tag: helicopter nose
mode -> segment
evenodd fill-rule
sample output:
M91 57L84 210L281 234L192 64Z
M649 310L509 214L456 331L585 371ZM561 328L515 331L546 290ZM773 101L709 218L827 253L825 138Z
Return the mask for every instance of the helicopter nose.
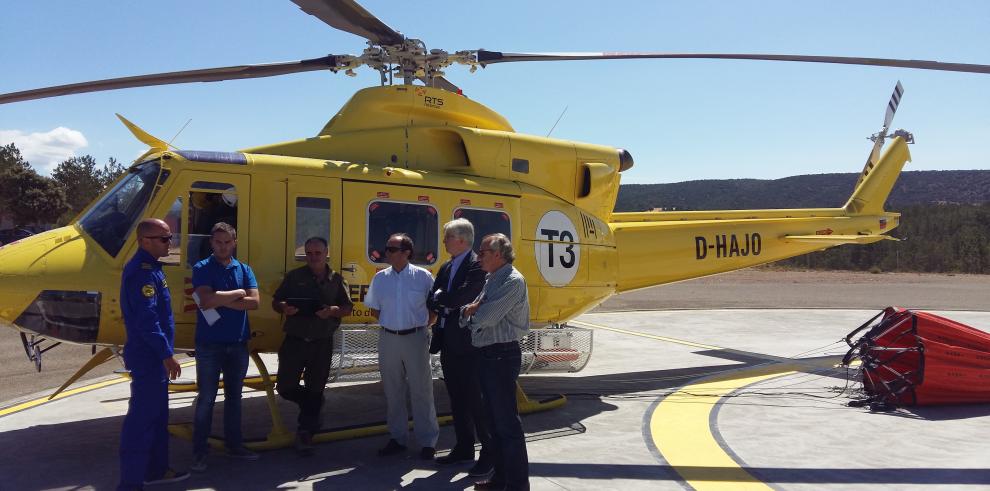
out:
M98 333L101 293L80 288L87 281L83 269L85 258L85 242L73 227L65 227L40 234L0 248L0 326L9 327L59 340L86 343L96 341Z

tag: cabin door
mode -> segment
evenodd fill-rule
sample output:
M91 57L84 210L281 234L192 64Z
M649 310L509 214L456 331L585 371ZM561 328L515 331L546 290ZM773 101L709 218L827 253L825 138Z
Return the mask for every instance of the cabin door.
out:
M341 191L341 179L307 176L299 176L293 175L288 178L286 213L286 255L284 259L285 272L305 265L304 245L307 240L315 237L325 239L328 244L328 262L334 270L340 271L342 228L341 218L342 214Z
M235 254L238 259L251 264L249 216L250 176L234 174L185 170L178 173L162 192L167 193L158 206L149 216L163 219L170 226L173 236L169 256L161 258L172 298L172 305L176 326L176 346L193 346L196 321L196 306L192 298L192 265L212 254L209 241L211 228L218 222L224 222L233 226L237 231L238 246Z

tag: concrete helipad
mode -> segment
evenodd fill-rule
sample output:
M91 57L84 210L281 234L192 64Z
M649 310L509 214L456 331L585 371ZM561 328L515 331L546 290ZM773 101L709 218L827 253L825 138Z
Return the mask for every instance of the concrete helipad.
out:
M525 416L532 489L798 489L802 490L973 489L990 487L990 405L911 409L882 414L845 406L857 385L831 366L846 349L840 338L877 312L846 310L696 310L619 312L584 315L573 324L594 330L595 350L588 367L579 373L524 376L523 385L532 399L562 393L570 400L562 409ZM118 479L117 445L129 387L112 378L81 386L74 395L37 405L32 398L0 404L0 447L0 490L112 489ZM374 454L387 437L374 436L320 445L314 457L300 458L290 449L263 452L259 462L245 463L212 456L207 471L181 483L158 489L466 489L474 482L465 475L466 467L441 468L417 459L413 448L408 455L382 459ZM332 385L328 392L325 426L336 427L377 423L384 419L384 405L378 383ZM271 427L264 397L258 391L244 394L245 435L262 439ZM990 312L935 312L984 330L990 330ZM190 422L192 394L172 394L172 422ZM186 440L172 439L172 464L179 469L189 466L192 448ZM454 442L451 427L442 427L439 448L446 449ZM281 404L284 420L292 428L296 413L291 405ZM441 412L446 410L446 396L437 380L436 398ZM218 403L214 429L222 429L222 404Z

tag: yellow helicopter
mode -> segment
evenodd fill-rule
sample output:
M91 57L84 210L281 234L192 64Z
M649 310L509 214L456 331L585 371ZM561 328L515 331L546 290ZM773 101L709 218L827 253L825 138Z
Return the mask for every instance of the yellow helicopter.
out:
M621 173L634 165L630 152L619 148L516 133L504 117L462 94L443 72L452 65L483 67L500 63L620 59L709 58L852 64L982 73L990 73L990 66L915 60L762 54L588 53L510 53L482 50L455 51L427 50L423 42L400 34L352 0L293 0L303 11L334 27L368 39L368 47L359 55L333 55L293 62L214 68L119 78L0 94L0 104L88 92L157 85L266 77L316 70L349 71L364 67L380 72L382 85L358 91L314 137L227 152L179 150L120 117L125 126L150 149L69 225L0 247L0 325L19 330L29 355L39 364L45 341L97 345L103 348L58 390L64 389L87 371L119 354L125 335L118 296L121 268L135 251L134 226L144 217L164 218L174 233L171 254L161 260L173 293L177 350L193 350L196 306L191 296L191 266L210 253L207 237L214 222L233 223L239 236L237 256L255 269L263 298L272 294L285 272L299 266L306 237L329 237L329 260L346 278L355 307L344 332L373 333L375 320L362 303L372 276L384 266L385 241L392 232L407 232L418 246L413 262L436 272L442 263L441 226L448 220L463 216L475 225L478 239L496 231L510 236L519 252L516 265L528 279L532 325L538 328L527 345L529 369L580 370L590 357L590 333L585 344L573 341L583 335L565 323L621 292L744 268L845 244L865 244L891 238L885 234L899 225L899 213L884 211L884 203L909 155L910 132L888 132L903 90L898 83L866 164L849 200L841 208L613 213ZM266 308L251 313L253 359L263 374L255 386L267 390L275 428L280 428L270 377L258 353L277 351L282 339L280 315ZM276 430L267 442L274 446L292 441ZM553 406L530 401L521 396L520 403L532 410ZM342 350L334 362L342 366L348 354Z

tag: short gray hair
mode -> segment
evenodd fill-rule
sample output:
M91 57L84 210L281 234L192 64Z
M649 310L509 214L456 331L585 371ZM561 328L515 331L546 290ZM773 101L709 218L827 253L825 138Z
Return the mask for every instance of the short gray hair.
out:
M224 222L218 222L211 228L211 237L219 232L223 232L229 234L233 240L237 240L237 234L236 229L232 226Z
M507 236L501 233L494 233L485 236L483 240L489 240L489 250L500 253L501 257L509 263L513 263L515 256L514 250L510 240Z
M457 218L443 225L444 235L452 235L465 241L469 246L473 246L474 242L474 228L471 222L464 218Z

